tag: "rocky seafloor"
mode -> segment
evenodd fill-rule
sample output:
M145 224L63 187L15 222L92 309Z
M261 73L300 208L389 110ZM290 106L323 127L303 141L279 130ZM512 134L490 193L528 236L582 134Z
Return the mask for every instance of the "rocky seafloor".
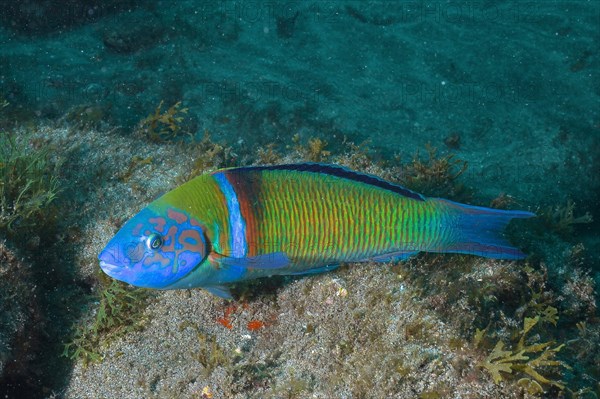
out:
M236 162L297 162L316 159L342 164L391 178L414 172L414 166L375 163L365 149L348 143L346 149L328 151L321 140L300 138L289 148L262 147L244 154L233 154L228 146L205 139L201 143L151 142L142 130L129 137L114 132L62 127L41 127L28 135L28 143L44 142L60 162L63 187L50 237L40 238L46 254L31 261L38 270L34 296L38 296L35 322L44 321L36 327L24 320L28 333L15 334L37 343L30 348L21 348L8 375L13 394L27 387L22 378L48 397L85 398L111 397L132 398L270 398L514 398L580 394L595 390L593 364L598 360L596 292L589 271L589 257L584 246L551 231L565 221L551 214L547 222L517 225L510 235L530 256L528 261L508 262L453 255L422 255L405 263L348 265L332 273L293 279L269 278L235 289L236 301L225 301L199 289L167 292L129 289L102 276L95 256L126 219L162 192L198 173ZM547 350L568 343L548 359L551 363L534 367L542 378L538 380L516 366L528 364L526 360L515 361L516 369L496 381L486 365L495 364L490 356L498 341L517 353L520 335L531 345L548 345ZM106 293L138 295L135 306L119 308L114 304L112 326L97 318L101 308L107 311ZM561 248L561 270L548 272L544 259L548 244ZM525 338L525 321L537 317L539 322ZM527 357L533 359L546 351L543 347ZM42 264L48 268L39 281ZM114 302L129 300L122 296Z

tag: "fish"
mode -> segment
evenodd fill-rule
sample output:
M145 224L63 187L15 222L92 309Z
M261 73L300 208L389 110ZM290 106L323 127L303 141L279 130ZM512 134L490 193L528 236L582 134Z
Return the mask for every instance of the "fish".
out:
M135 286L162 290L200 288L220 297L231 299L230 285L246 280L277 275L307 275L332 271L344 263L402 261L421 252L469 254L488 258L514 260L525 258L525 254L511 245L503 236L504 229L510 220L534 217L534 213L517 210L501 210L464 204L441 198L430 198L373 175L357 172L342 166L317 163L269 165L223 169L200 175L159 197L126 222L108 243L98 256L101 269L113 278Z

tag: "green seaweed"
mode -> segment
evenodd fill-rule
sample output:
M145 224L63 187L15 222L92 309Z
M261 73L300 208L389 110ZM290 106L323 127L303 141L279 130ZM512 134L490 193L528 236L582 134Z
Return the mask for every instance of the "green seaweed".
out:
M571 368L562 361L555 359L556 355L566 344L562 344L554 346L554 342L550 342L540 343L536 342L529 344L526 342L528 333L540 322L540 315L533 318L525 318L518 342L514 347L506 350L502 341L498 341L490 354L480 363L480 367L485 368L491 375L495 383L499 383L507 378L507 375L516 375L521 376L525 374L534 381L545 386L553 386L561 390L565 388L563 383L543 374L546 368ZM481 337L481 330L476 333Z
M195 160L192 166L192 170L188 173L178 178L178 182L181 184L186 182L197 176L202 174L209 170L219 168L231 166L233 155L231 147L217 143L212 140L209 132L205 131L202 140L191 144Z
M402 182L415 191L431 196L443 196L456 197L464 191L464 187L456 183L457 178L465 172L468 166L467 162L456 158L455 154L449 154L439 157L437 149L429 144L425 146L427 153L427 158L422 158L418 151L413 157L412 162L405 166L403 175Z
M528 394L538 396L544 393L544 389L543 388L536 380L532 380L531 378L522 378L517 381L517 385L524 389Z
M64 345L63 355L73 360L81 359L86 366L91 362L102 361L102 347L117 338L140 328L144 322L142 314L150 294L148 290L136 288L132 289L114 279L109 282L98 292L98 306L92 320L87 319L73 326L74 332L72 341Z
M153 113L143 120L141 122L141 128L153 142L161 142L179 137L182 131L181 124L184 119L183 115L188 113L188 108L181 108L181 101L177 102L166 110L162 110L164 102L162 100Z
M581 224L587 224L593 222L593 216L588 212L579 216L575 216L575 202L570 199L569 198L565 204L559 205L553 207L551 206L545 209L540 212L540 219L544 224L546 228L557 233L564 238L569 238L573 236L575 226Z
M19 140L14 135L7 133L0 133L0 229L12 232L39 224L40 219L46 207L55 200L60 190L57 174L59 165L50 163L50 152L48 148L33 149L29 148L27 138Z
M379 177L386 179L393 180L395 175L394 171L391 173L386 173L390 169L384 169L380 163L374 161L371 157L371 150L369 147L369 141L364 141L359 144L356 144L344 138L342 143L346 149L344 155L336 157L336 161L346 166L351 169L358 171L366 171L375 167L381 169L376 172Z
M517 202L516 201L514 197L506 193L502 192L499 195L491 201L489 206L492 208L499 209L504 209L504 210L508 209L513 205Z
M517 310L516 316L519 320L526 314L532 317L539 317L540 324L551 324L556 327L558 320L558 309L550 304L553 303L553 296L551 291L545 291L545 280L539 281L540 278L545 279L546 268L542 266L542 273L535 273L534 269L530 265L525 265L522 270L528 275L527 286L530 292L530 300Z
M294 143L294 149L301 158L307 161L314 162L323 162L327 160L331 155L331 151L324 149L328 146L328 142L317 137L313 137L309 138L306 144L301 143L301 137L299 134L295 134L292 138L292 142Z
M276 143L270 143L263 147L258 148L256 157L257 159L257 163L261 165L271 165L281 163L283 159L282 155L276 150Z

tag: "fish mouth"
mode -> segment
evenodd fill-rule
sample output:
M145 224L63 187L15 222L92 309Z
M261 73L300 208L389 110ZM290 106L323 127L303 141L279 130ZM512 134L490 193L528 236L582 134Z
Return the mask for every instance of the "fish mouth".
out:
M107 248L99 254L98 258L101 269L108 275L114 278L118 278L118 276L122 274L123 270L123 266L116 255L117 251L114 250L114 248Z
M113 277L117 276L119 274L118 271L120 268L119 266L112 264L102 260L100 260L100 266L103 271L110 276Z

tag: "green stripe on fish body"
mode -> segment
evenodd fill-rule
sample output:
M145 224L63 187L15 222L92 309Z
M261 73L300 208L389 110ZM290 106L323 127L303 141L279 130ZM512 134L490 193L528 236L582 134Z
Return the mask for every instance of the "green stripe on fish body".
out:
M426 250L442 240L441 220L444 215L437 211L435 201L405 197L395 192L370 184L333 175L311 171L281 170L243 168L224 172L238 196L246 226L246 238L251 256L280 252L285 252L292 261L291 268L287 270L296 272L332 263L359 261L392 252Z

